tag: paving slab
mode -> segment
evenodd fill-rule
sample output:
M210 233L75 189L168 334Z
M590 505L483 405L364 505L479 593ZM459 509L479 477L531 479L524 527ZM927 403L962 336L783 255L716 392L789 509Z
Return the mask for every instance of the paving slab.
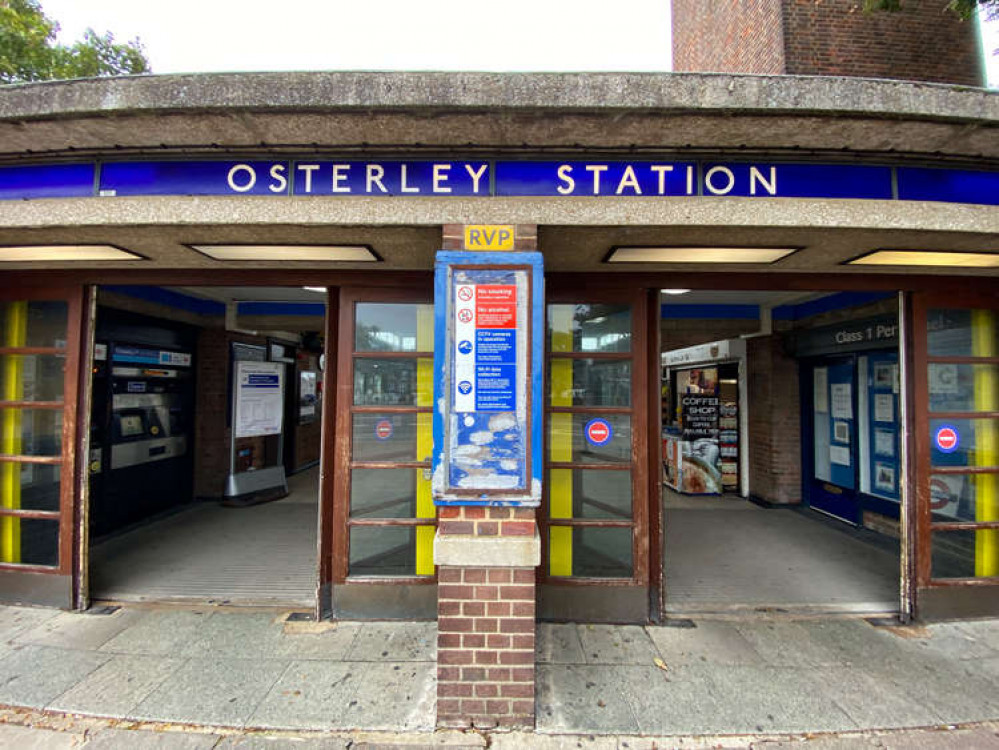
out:
M101 651L112 653L124 653L175 656L180 655L194 643L198 642L208 622L213 617L212 613L203 611L147 610L141 612L140 618L100 647Z
M727 666L723 667L699 667L714 684L713 696L718 707L713 732L735 734L843 731L857 729L858 725L822 691L822 683L813 668L797 668Z
M877 729L885 728L924 726L939 723L943 718L931 708L913 697L910 691L902 689L889 682L849 667L817 668L813 675L820 684L824 693L860 727Z
M626 680L620 669L606 666L584 665L540 665L537 669L536 681L537 727L545 732L572 732L586 734L633 734L638 732L638 722L625 696Z
M963 661L999 657L999 650L990 643L990 639L985 638L959 623L939 623L927 628L930 637L913 639L912 643L919 648L942 656L948 659Z
M117 718L128 718L133 710L171 675L187 662L182 659L173 659L157 656L123 654L113 656L96 670L50 702L47 707L52 710Z
M97 652L81 651L27 645L15 649L0 662L0 704L38 708L43 708L52 700L92 673L109 659L110 655Z
M356 662L372 661L377 662L436 661L437 624L430 622L371 622L362 624L359 631L344 658L345 661Z
M577 625L573 623L539 623L536 632L536 656L538 663L577 664L582 664L586 663Z
M490 750L523 750L528 747L532 750L564 750L568 748L574 750L618 750L618 740L614 737L591 735L551 735L537 734L526 732L512 732L510 733L497 733L491 736ZM663 748L669 747L665 744Z
M83 612L62 612L15 637L16 642L84 650L97 650L112 638L140 620L145 614L139 610L123 608L110 614L100 615Z
M664 661L670 666L706 664L723 665L762 665L764 660L732 622L713 620L699 620L693 628L650 626L645 628Z
M807 624L786 620L759 619L761 620L742 620L735 623L736 629L752 646L768 665L776 667L838 666L842 663L842 656L835 650L813 638Z
M676 667L664 671L655 667L627 667L618 669L623 673L623 693L636 719L641 734L667 735L688 735L719 731L717 717L724 707L719 706L715 696L717 691L710 674L701 667Z
M108 728L91 734L85 746L85 750L211 750L216 747L220 739L218 735L202 733L167 731L131 730Z
M78 750L85 740L82 733L72 733L12 725L0 725L0 748L8 748L12 750Z
M623 664L651 666L659 655L655 646L643 627L587 624L579 626L578 631L587 664Z
M59 615L60 611L55 609L8 606L2 606L0 610L0 643L5 643L13 640L18 636L37 627Z
M289 662L282 660L263 660L239 659L209 660L191 659L167 678L134 709L132 719L201 724L241 728L269 691L289 666Z
M304 660L293 662L274 684L246 722L247 726L271 729L284 729L329 730L341 724L340 716L353 697L359 681L370 664L353 664Z
M355 729L407 731L420 730L432 730L436 722L436 663L405 662L400 664L355 664L359 672L363 670L363 678L358 681L355 694L342 713L339 728Z
M256 735L232 736L224 737L214 746L214 750L345 750L358 747L348 738L301 738L269 737Z

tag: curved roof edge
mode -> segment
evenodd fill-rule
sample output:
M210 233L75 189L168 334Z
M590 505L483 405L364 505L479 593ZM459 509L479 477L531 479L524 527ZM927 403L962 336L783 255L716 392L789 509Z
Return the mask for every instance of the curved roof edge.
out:
M755 112L777 114L865 115L869 117L971 121L999 121L999 92L960 86L861 78L672 73L501 73L445 72L299 72L293 73L226 73L140 76L74 80L0 86L0 120L28 120L108 114L233 110L256 111L430 110L481 109L508 110L525 109L558 112L631 110L673 112Z

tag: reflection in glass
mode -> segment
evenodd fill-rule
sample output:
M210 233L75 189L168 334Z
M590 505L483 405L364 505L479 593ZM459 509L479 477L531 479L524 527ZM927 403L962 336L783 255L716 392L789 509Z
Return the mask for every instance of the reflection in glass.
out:
M971 474L967 475L947 474L933 474L930 481L931 497L931 508L934 521L999 521L999 474Z
M417 436L418 414L414 412L404 413L371 413L366 412L352 414L352 448L354 461L377 461L408 462L429 460L431 449L427 441L422 441L424 456L418 456Z
M395 405L416 406L418 386L417 379L417 359L389 359L357 358L354 362L354 405Z
M631 403L631 360L621 361L585 359L549 359L550 404L554 406L599 406L629 407Z
M59 524L57 520L1 517L0 524L11 524L19 525L20 542L18 559L5 560L5 562L13 562L27 565L58 566L59 538Z
M999 366L991 364L928 363L929 394L929 407L932 412L988 411L999 409Z
M416 469L353 469L351 473L351 497L350 512L351 518L414 518L416 509Z
M349 545L349 576L416 576L416 542L418 529L428 530L433 533L434 526L413 527L409 526L354 526L350 528Z
M632 448L630 415L604 414L600 415L553 413L549 415L550 443L550 461L557 462L599 463L627 463L631 461L631 452ZM601 446L585 438L586 426L595 418L606 421L611 427L611 437Z
M0 356L0 400L17 401L63 401L65 357L56 355L26 355L6 354Z
M999 420L988 418L980 419L930 419L931 462L934 467L962 467L991 468L999 467Z
M633 569L632 554L632 528L572 527L550 527L551 536L550 543L553 549L563 546L568 542L567 536L571 536L571 577L606 578L631 578ZM553 554L551 575L561 574L553 568L558 563Z
M930 356L947 356L986 357L999 355L999 330L995 312L987 310L950 309L931 309L927 314L928 351Z
M632 520L632 488L630 471L554 468L549 470L549 510L551 518L560 519L576 518L595 519Z
M51 511L58 511L60 507L60 486L61 466L55 465L3 462L0 466L0 480L4 489L2 507L12 509Z
M999 529L980 530L934 531L932 536L931 577L935 579L999 577Z
M0 424L3 428L3 434L0 440L0 452L7 455L56 456L61 455L63 411L59 410L19 409L0 409Z
M355 309L355 351L361 352L376 351L406 352L433 351L433 305L418 304L358 303Z
M14 301L0 303L0 347L47 347L64 348L66 344L66 336L68 307L64 301Z
M548 305L548 323L549 347L551 352L628 352L631 348L631 307L626 305L592 304Z

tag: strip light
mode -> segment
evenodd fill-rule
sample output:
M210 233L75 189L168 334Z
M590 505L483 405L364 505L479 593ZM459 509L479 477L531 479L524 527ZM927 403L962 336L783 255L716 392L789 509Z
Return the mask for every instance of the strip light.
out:
M741 247L674 247L664 246L652 247L630 246L619 246L612 249L605 262L612 263L751 263L764 264L773 263L796 251L799 248Z
M901 250L876 250L865 255L846 262L850 265L913 266L987 267L999 267L999 253Z
M111 245L96 245L46 245L8 246L0 247L0 262L43 262L145 260L142 256L136 254Z
M217 260L232 261L266 261L270 260L295 261L376 262L381 260L368 245L254 245L248 244L200 245L188 245L188 247L202 254Z

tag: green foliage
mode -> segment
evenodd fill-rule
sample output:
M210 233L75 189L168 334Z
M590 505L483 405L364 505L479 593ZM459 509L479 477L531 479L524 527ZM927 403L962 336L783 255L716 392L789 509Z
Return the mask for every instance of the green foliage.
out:
M992 17L999 13L999 0L951 0L949 7L961 17L966 20L972 18L979 9L988 17ZM903 0L864 0L864 11L899 11L903 5Z
M57 23L45 15L38 0L0 0L0 83L13 83L57 79L146 73L150 70L139 39L124 44L116 43L110 31L102 35L89 28L82 39L70 46L56 44Z

